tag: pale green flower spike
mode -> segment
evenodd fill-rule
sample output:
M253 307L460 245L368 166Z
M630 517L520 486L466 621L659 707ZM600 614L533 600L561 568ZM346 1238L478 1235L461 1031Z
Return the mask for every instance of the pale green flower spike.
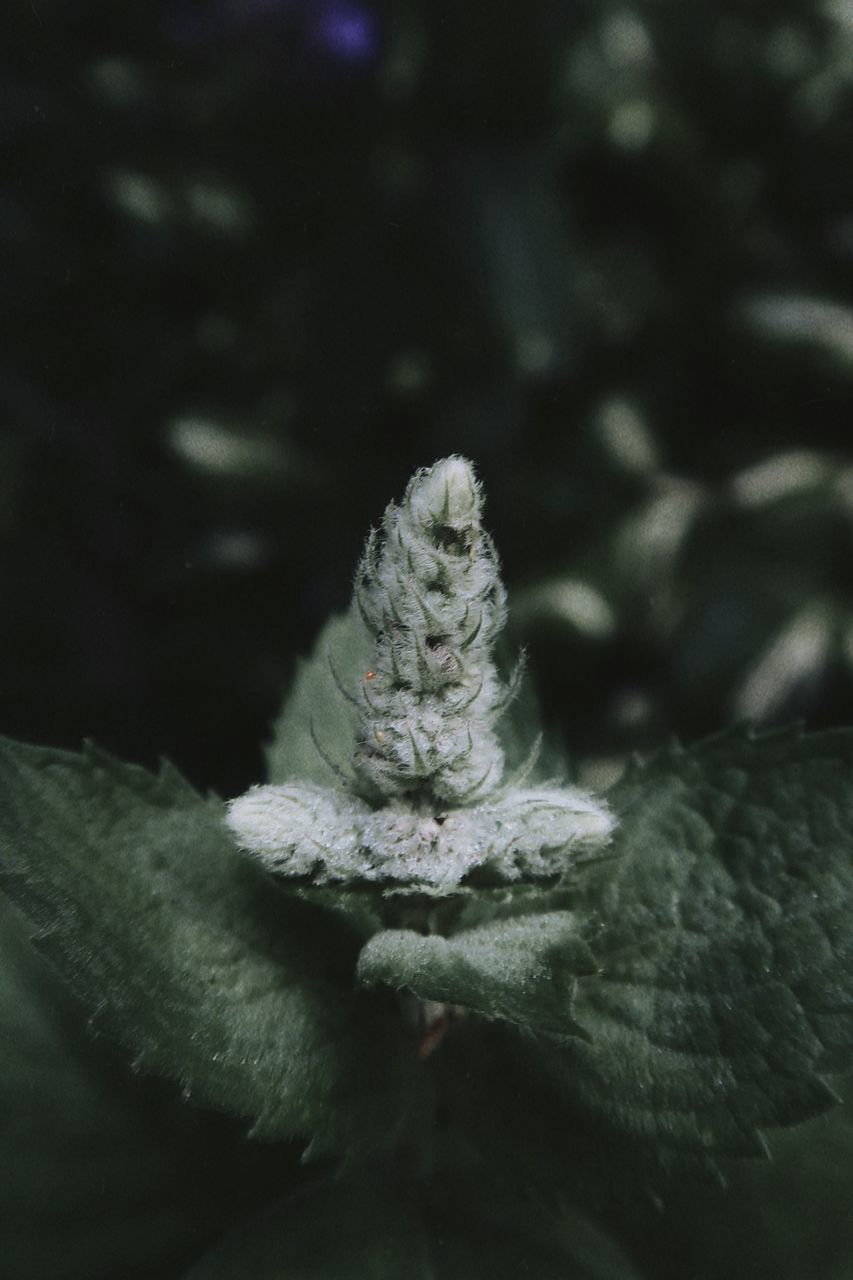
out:
M481 525L481 494L470 464L459 458L450 458L412 477L400 508L391 503L385 511L381 533L372 531L356 574L355 599L376 644L376 665L362 685L362 740L354 762L357 773L386 797L427 789L435 799L450 804L465 803L498 784L503 770L503 755L493 728L506 696L489 654L506 616L505 594L492 541Z
M576 856L607 843L614 821L602 803L581 789L504 780L505 762L495 725L515 692L499 678L491 653L506 616L506 600L494 545L481 523L482 493L469 461L453 456L414 474L400 505L389 504L380 529L370 534L356 574L353 604L370 636L375 657L356 690L340 689L356 710L358 725L351 775L335 789L296 779L285 785L256 787L230 804L228 822L239 846L277 875L311 880L316 885L371 881L390 889L451 894L478 867L501 882L548 878L567 872Z

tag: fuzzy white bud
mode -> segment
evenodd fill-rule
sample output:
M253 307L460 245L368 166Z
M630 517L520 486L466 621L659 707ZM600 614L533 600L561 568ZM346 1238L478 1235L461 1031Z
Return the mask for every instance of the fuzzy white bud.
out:
M254 788L230 804L228 821L237 843L271 872L321 885L377 882L388 892L453 893L475 872L505 882L560 877L579 859L608 841L614 822L606 806L579 788L503 782L504 755L494 727L513 692L498 676L491 650L506 618L506 601L494 545L481 523L482 493L469 462L453 456L414 474L401 503L387 506L380 530L370 534L356 573L353 604L367 628L375 655L355 691L338 685L356 710L357 727L351 779L334 788L305 780Z
M356 574L355 601L376 645L376 659L358 691L362 724L354 768L371 789L386 797L415 792L448 804L462 804L499 785L505 760L493 726L509 693L497 675L490 651L506 617L505 595L494 546L481 521L482 495L469 462L453 456L415 474L401 502L387 507L380 531L372 531Z

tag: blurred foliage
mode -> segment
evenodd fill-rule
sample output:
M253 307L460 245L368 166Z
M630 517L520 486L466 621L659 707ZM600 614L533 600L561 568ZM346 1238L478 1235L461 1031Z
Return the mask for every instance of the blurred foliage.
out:
M489 512L549 713L579 757L605 760L675 730L689 737L736 715L775 721L796 712L815 724L850 718L850 461L847 434L853 385L852 16L843 0L821 4L535 3L497 12L487 1L158 0L142 9L126 0L35 0L4 11L0 277L6 306L0 372L0 729L21 737L73 747L86 734L127 757L149 762L164 750L197 780L233 793L261 772L260 743L292 666L331 608L343 605L361 536L414 467L452 450L473 456L488 484Z
M164 752L198 784L234 794L262 775L262 743L291 672L329 612L344 605L362 535L414 468L453 450L473 457L488 487L488 514L510 582L515 640L527 644L547 715L590 780L610 778L625 755L675 732L688 739L739 717L772 724L800 715L813 727L853 721L853 451L848 440L853 384L853 12L849 0L699 1L537 0L511 7L481 0L75 0L32 0L3 10L0 211L0 732L63 747L89 736L123 757L148 763Z

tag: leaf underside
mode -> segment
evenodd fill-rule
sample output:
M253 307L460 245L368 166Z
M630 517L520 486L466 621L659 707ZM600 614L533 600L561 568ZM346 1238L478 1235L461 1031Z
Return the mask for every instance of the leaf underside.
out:
M794 730L757 738L738 730L708 740L688 750L673 745L645 766L635 765L607 797L619 820L610 855L575 883L568 910L508 922L492 922L443 940L398 930L378 934L362 953L359 970L363 980L407 987L423 998L461 1004L487 1017L507 1019L520 1028L534 1090L538 1076L633 1136L701 1152L763 1153L760 1129L793 1124L837 1101L824 1076L849 1068L853 1043L853 731L805 735Z
M352 991L353 944L349 935L277 893L271 883L237 854L224 827L220 802L203 800L167 765L157 777L91 748L80 754L0 743L0 857L7 892L38 929L37 944L93 1014L95 1024L132 1050L138 1068L179 1081L194 1102L249 1118L253 1135L267 1140L305 1138L312 1156L386 1146L399 1128L413 1078L410 1052L398 1029L391 1002Z
M386 930L374 936L360 952L357 975L367 987L381 981L402 986L435 1001L476 1009L480 1014L544 1032L584 1034L573 1021L567 992L571 992L577 973L594 971L592 952L579 935L577 917L570 911L554 911L492 921L448 938L435 935L421 935L409 930Z

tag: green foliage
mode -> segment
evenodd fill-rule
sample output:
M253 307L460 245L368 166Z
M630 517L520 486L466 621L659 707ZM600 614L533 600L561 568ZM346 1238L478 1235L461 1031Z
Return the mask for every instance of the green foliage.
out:
M569 911L554 911L548 914L529 914L484 924L449 937L417 934L411 930L387 930L375 935L366 945L359 956L358 975L367 986L380 981L407 988L423 998L462 1006L490 1018L499 1018L531 1030L561 1034L585 1034L571 1016L573 990L578 975L595 973L594 955L581 936L578 918Z
M191 1101L251 1119L255 1137L307 1141L309 1153L354 1159L389 1149L423 1151L424 1174L389 1183L374 1172L310 1189L215 1250L196 1275L393 1276L405 1265L438 1276L518 1274L524 1260L540 1275L625 1276L607 1252L578 1260L562 1196L598 1208L603 1194L596 1153L605 1132L697 1154L764 1153L763 1130L803 1120L836 1100L825 1077L851 1064L853 975L850 926L853 732L758 736L736 731L632 765L608 797L619 821L612 846L550 887L472 891L461 900L407 908L393 927L350 932L327 910L293 902L231 847L217 800L202 800L169 768L156 777L89 749L81 756L5 743L0 751L0 836L7 888L37 929L36 943L84 1002L93 1023L133 1051L136 1068L179 1080ZM114 1164L116 1250L130 1248L119 1205L162 1192L145 1248L169 1258L213 1228L197 1205L168 1190L195 1158L167 1155L114 1082L101 1099L85 1037L69 1056L55 1052L62 1001L51 1014L39 994L47 970L12 932L1 1013L10 1029L4 1083L12 1115L33 1062L43 1081L32 1103L34 1142L6 1206L51 1197L48 1178L67 1175L51 1130L38 1127L61 1090ZM110 1234L67 1236L69 1277L110 1267ZM446 1050L427 1025L411 1024L385 986L408 994L409 1010L456 1007ZM530 1201L496 1211L513 1166L529 1191ZM644 1181L636 1146L619 1157L622 1179ZM22 1255L29 1229L24 1216L5 1241ZM20 1123L3 1134L10 1159L23 1146ZM496 1189L482 1200L473 1189L487 1171ZM438 1063L416 1064L417 1041ZM74 1194L92 1195L81 1177Z
M272 739L267 748L267 778L270 783L284 783L296 778L324 785L339 783L339 772L348 769L354 751L358 719L347 694L353 697L370 665L372 654L371 637L356 613L348 612L329 619L316 642L310 658L300 660L294 679L274 728Z
M90 1026L130 1049L134 1068L181 1084L185 1099L251 1121L251 1136L278 1144L290 1197L215 1247L193 1275L279 1277L515 1276L523 1266L546 1276L617 1277L632 1274L617 1250L576 1214L608 1212L599 1153L605 1140L632 1195L655 1186L640 1153L708 1159L766 1153L764 1131L805 1120L837 1102L826 1076L853 1067L853 731L728 733L630 765L609 794L610 810L580 789L505 781L471 803L416 785L378 800L354 795L347 778L373 733L380 752L384 723L356 726L348 687L363 661L354 614L331 623L298 679L271 748L272 768L290 777L286 786L256 787L231 805L228 822L242 849L265 854L261 867L234 846L219 799L203 799L169 766L155 776L89 747L81 756L0 741L0 838L4 883L35 931L34 941L83 1003ZM119 1253L134 1244L118 1206L169 1188L157 1131L138 1128L129 1092L113 1105L92 1100L96 1050L81 1039L81 1055L42 1075L36 1108L50 1110L58 1086L79 1099L82 1123L99 1131L113 1159ZM175 1196L155 1208L145 1254L171 1264L195 1230L209 1240L211 1225L192 1197ZM9 1052L8 1109L14 1115L29 1059L41 1070L57 1035L53 1017L37 999ZM9 976L0 1011L13 1030L19 991L44 971L29 944L9 934ZM69 1271L110 1266L110 1235L69 1234ZM400 687L401 707L418 707L443 742L420 700L433 675L425 649ZM295 1178L293 1150L336 1159L337 1175ZM602 826L579 856L575 837L590 812ZM63 1165L35 1124L48 1172ZM194 1143L182 1134L181 1169L193 1171ZM38 1197L38 1176L24 1159L24 1192ZM14 1123L5 1137L11 1158L25 1145ZM330 755L318 740L318 722L335 744ZM20 1237L7 1231L10 1252L26 1252ZM494 850L513 874L494 875ZM572 821L552 820L558 800Z
M217 800L203 801L168 767L157 778L90 749L80 756L4 743L0 749L0 842L9 892L39 928L38 944L79 994L97 1022L133 1051L137 1068L175 1078L193 1101L250 1118L254 1135L266 1139L305 1138L312 1154L385 1146L398 1132L410 1073L406 1048L385 1000L353 996L348 979L352 940L290 906L231 848Z
M760 1151L757 1128L793 1123L830 1105L834 1097L821 1075L847 1067L853 1042L853 931L851 925L853 802L853 733L844 730L806 736L794 731L754 738L742 732L719 735L687 751L674 745L645 767L632 767L610 796L621 821L614 845L614 861L585 883L576 909L600 920L594 944L600 974L579 981L573 1013L593 1038L541 1054L540 1064L554 1078L631 1131L686 1145Z
M645 767L634 766L609 797L620 819L610 856L578 880L572 911L533 914L481 925L447 939L400 931L380 933L362 951L358 969L364 981L384 980L426 998L462 1005L488 1017L507 1019L538 1035L524 1041L531 1069L629 1133L686 1148L762 1153L761 1128L791 1124L831 1105L836 1098L822 1076L848 1065L853 1044L853 931L850 926L853 873L849 852L853 815L853 734L841 731L807 737L794 732L754 739L743 733L721 735L689 751L673 746Z

